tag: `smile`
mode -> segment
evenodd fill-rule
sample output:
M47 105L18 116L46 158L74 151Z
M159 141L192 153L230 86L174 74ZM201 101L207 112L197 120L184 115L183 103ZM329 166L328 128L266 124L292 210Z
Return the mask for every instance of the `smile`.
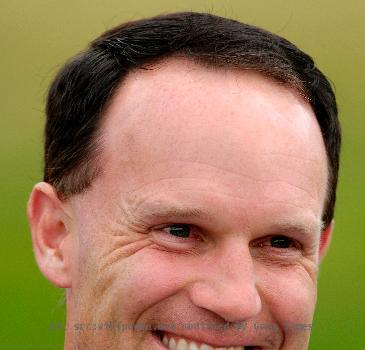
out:
M155 332L159 339L164 345L167 349L174 350L262 350L261 346L250 345L242 346L230 346L226 347L218 346L213 346L208 344L187 339L177 335L166 334L162 332Z

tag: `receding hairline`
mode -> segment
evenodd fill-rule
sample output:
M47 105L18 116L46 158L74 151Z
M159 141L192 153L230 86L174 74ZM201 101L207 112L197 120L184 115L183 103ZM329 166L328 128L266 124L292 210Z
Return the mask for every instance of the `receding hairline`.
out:
M329 82L323 74L316 66L311 57L286 39L259 27L206 13L186 12L178 12L123 23L107 31L91 42L85 51L71 59L62 69L52 83L47 100L47 122L46 127L44 180L53 185L61 196L65 198L88 190L94 180L102 171L102 162L98 162L101 147L97 142L99 127L105 111L117 89L133 69L144 69L155 62L167 57L178 55L199 62L203 65L215 68L219 67L255 71L270 79L292 87L297 91L304 91L303 97L308 99L320 126L326 149L329 171L328 201L325 207L324 217L327 225L333 217L339 165L339 155L341 143L340 127L337 116L337 107L335 97ZM69 120L75 123L74 127L65 123Z
M97 135L98 151L94 156L93 161L89 162L89 165L96 164L98 171L91 173L94 175L93 179L94 179L105 170L102 165L107 163L103 159L103 152L105 149L104 137L105 133L105 124L107 121L110 110L114 104L116 98L119 97L120 89L121 91L132 77L139 75L143 81L144 74L159 72L161 68L165 67L172 62L178 65L185 62L187 66L202 68L202 71L206 70L212 70L217 72L228 71L235 73L251 74L254 78L256 76L273 84L277 84L278 88L283 88L296 96L300 102L304 103L313 114L314 121L318 128L318 132L323 144L323 151L326 158L326 177L327 179L324 190L325 196L325 202L327 202L327 198L330 190L329 186L330 174L330 167L323 137L315 112L308 99L303 96L293 85L279 82L273 78L253 69L241 69L238 67L231 67L208 65L202 64L198 61L196 61L184 56L176 55L158 60L150 64L145 69L137 68L129 71L120 82L113 95L108 101L102 114L100 126L99 126ZM322 209L325 210L325 203Z
M127 74L122 77L114 91L106 103L101 113L101 120L95 140L99 140L99 149L102 144L103 132L108 115L113 107L116 99L123 95L122 91L130 79L143 79L150 74L160 74L160 71L169 66L176 67L182 67L190 69L197 69L202 72L206 71L219 72L217 73L225 72L249 75L254 77L256 79L260 79L275 84L278 88L286 90L294 95L299 101L304 103L310 110L312 112L319 129L320 130L319 124L312 106L311 107L309 95L306 94L303 86L299 80L287 81L281 81L266 73L261 72L259 69L225 65L219 65L190 57L186 55L173 54L169 56L154 60L140 67L134 68L128 71ZM321 133L322 141L324 136Z

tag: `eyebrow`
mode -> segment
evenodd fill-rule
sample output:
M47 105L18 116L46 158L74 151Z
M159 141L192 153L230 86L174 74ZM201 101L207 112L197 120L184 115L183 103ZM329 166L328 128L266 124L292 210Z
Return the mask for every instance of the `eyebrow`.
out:
M156 218L166 220L174 220L192 218L199 219L203 221L213 221L213 216L209 214L201 208L197 207L181 205L177 205L173 203L158 201L156 202L145 203L145 205L139 213L144 218L151 219ZM284 234L292 232L296 232L300 234L306 235L320 234L325 226L321 220L307 220L300 218L297 219L290 219L276 220L270 223L268 228L266 231L277 234Z
M176 219L181 218L181 219L190 218L195 218L207 221L211 220L211 216L203 210L199 208L195 207L189 207L180 205L176 205L166 206L166 204L162 204L158 206L156 205L148 206L143 210L144 216L155 218L166 219L172 218Z
M321 220L318 221L306 220L299 221L295 220L291 220L289 221L278 221L271 224L269 231L276 233L283 233L283 234L292 232L296 232L300 234L307 235L320 234L323 228L323 224Z

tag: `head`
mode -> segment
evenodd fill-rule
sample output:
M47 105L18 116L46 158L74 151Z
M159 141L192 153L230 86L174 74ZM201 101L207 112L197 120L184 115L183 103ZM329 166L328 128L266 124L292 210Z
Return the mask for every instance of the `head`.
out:
M317 280L319 264L327 249L333 228L333 217L339 160L340 132L334 94L326 78L315 66L311 58L285 39L258 28L209 14L177 13L123 24L105 33L63 67L51 85L46 112L44 181L36 184L29 199L28 212L36 259L43 274L58 287L66 289L67 313L66 349L164 349L164 341L172 350L175 343L193 342L216 347L243 346L260 349L307 349L316 300Z

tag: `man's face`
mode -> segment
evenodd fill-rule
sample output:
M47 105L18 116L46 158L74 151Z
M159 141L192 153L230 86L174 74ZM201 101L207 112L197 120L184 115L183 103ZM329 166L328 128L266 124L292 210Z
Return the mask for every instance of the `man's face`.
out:
M182 59L171 59L157 65L153 70L141 70L131 73L122 84L105 114L101 128L103 144L101 159L103 171L85 194L75 196L68 202L70 217L70 245L72 249L72 285L67 294L69 325L72 329L74 349L167 349L158 338L170 339L170 349L175 349L174 342L179 342L178 350L214 349L201 343L216 347L255 346L259 349L306 349L316 300L316 280L320 254L321 217L326 195L327 165L324 145L316 119L308 103L293 90L252 72L208 69ZM149 331L148 326L166 329L161 332ZM193 339L197 346L188 346Z

